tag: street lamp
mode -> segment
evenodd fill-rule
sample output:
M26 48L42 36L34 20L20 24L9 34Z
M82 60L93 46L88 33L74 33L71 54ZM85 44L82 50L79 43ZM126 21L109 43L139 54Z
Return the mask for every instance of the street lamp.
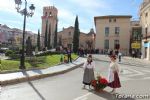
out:
M31 4L30 8L29 6L30 11L28 13L27 8L27 1L25 0L25 8L21 10L21 6L22 2L21 0L15 0L15 3L16 7L15 7L18 13L19 13L24 16L23 30L23 34L22 47L20 61L20 67L18 68L23 69L25 69L25 65L24 62L25 58L24 53L24 43L25 33L26 21L26 17L32 17L34 13L35 8L33 4Z

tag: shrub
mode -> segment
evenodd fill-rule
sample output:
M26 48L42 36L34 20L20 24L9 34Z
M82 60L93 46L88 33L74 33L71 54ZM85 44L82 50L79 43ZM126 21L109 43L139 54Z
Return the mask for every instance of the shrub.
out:
M57 51L51 52L53 51L45 51L45 52L38 54L36 54L37 58L39 56L44 56L56 54L61 54L61 52Z
M17 52L11 50L7 50L5 53L5 55L11 58L12 59L17 59L21 56L18 54L17 53Z
M12 55L14 52L11 50L6 50L5 55L8 56Z
M15 53L15 52L9 56L11 59L16 59L20 58L20 55Z

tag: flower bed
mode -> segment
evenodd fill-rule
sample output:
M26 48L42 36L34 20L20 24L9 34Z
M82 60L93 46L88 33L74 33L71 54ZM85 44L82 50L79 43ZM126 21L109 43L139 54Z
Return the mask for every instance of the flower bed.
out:
M97 76L97 79L96 80L92 80L91 83L91 84L94 88L96 91L102 90L108 85L108 81L104 78L100 77L102 76Z

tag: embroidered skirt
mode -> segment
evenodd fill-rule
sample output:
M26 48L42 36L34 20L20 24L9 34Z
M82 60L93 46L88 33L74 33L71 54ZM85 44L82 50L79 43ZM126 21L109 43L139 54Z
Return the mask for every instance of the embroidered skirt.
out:
M90 85L92 80L96 79L94 77L94 73L93 69L88 69L87 67L84 71L83 82L83 84L88 85Z
M115 72L114 75L114 81L108 84L109 87L114 88L120 88L121 86L120 80L117 72Z

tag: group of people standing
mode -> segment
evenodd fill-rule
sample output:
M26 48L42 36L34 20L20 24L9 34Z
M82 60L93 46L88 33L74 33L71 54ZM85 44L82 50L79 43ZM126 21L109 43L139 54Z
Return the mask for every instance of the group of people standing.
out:
M78 51L78 55L81 57L83 57L87 55L88 54L99 54L99 49L89 49L79 48Z
M111 61L108 71L108 76L107 81L108 79L108 83L107 85L112 88L113 88L111 92L112 94L116 93L116 88L120 88L121 86L120 80L119 77L119 66L116 61L116 59L117 59L115 55L113 55L113 54L109 56ZM90 90L91 81L95 79L94 73L95 67L95 63L92 59L92 55L89 55L86 62L85 62L83 67L84 69L83 81L84 87L83 87L84 89L86 85L88 85Z
M60 60L60 62L64 63L68 63L71 62L72 64L72 55L71 57L72 53L72 52L70 48L65 48L67 49L63 49L61 50L62 52Z

